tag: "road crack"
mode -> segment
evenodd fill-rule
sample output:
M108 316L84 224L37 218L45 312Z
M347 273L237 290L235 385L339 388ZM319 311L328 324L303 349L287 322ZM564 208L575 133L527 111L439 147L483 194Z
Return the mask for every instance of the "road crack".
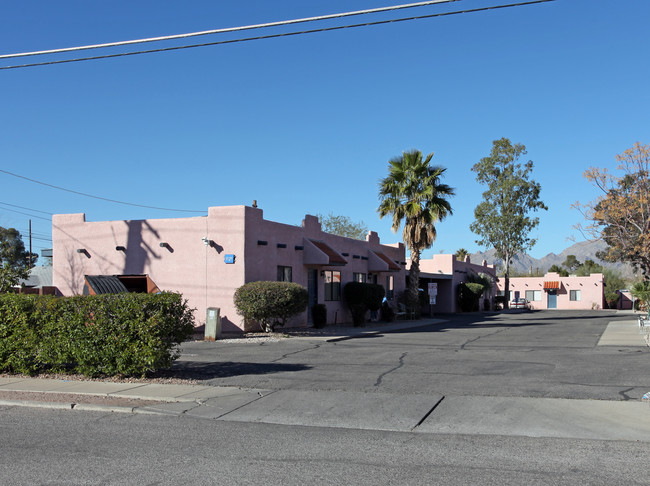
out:
M500 333L508 330L510 328L504 328L488 334L479 336L475 338L468 340L459 347L459 350L464 350L467 345L477 341L484 338L493 336Z
M374 385L376 387L380 386L385 376L395 371L404 366L404 358L409 354L405 352L400 356L398 361L398 365L391 369L381 374L378 378Z
M285 354L278 358L271 361L269 362L274 363L275 363L285 359L289 357L290 356L294 355L308 351L315 350L319 349L321 346L321 344L317 344L313 346L303 349Z

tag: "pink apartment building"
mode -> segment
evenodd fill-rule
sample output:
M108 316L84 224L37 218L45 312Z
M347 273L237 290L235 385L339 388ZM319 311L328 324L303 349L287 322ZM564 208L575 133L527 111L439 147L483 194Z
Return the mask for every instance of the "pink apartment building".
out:
M391 245L381 244L377 232L369 232L366 242L324 233L317 217L307 215L300 227L265 220L261 209L247 206L209 207L208 216L191 218L88 222L83 213L53 215L53 284L62 295L78 295L88 291L88 282L100 280L97 276L121 276L121 280L137 283L139 277L143 289L181 292L195 311L197 325L205 322L206 308L217 307L221 309L222 325L225 332L245 330L243 320L236 312L233 302L234 291L240 286L250 281L293 281L308 289L310 304L323 303L327 308L328 323L350 322L351 318L342 298L342 287L350 280L383 284L390 300L405 288L405 249L402 243ZM290 326L307 326L310 318L309 311L291 321Z
M468 255L464 261L459 261L454 254L436 254L430 259L421 259L420 264L420 287L427 293L429 284L435 282L437 289L436 303L431 306L434 313L451 313L460 312L457 296L457 288L460 283L467 282L470 276L477 276L482 273L491 277L496 282L496 274L494 265L490 265L484 260L481 265L472 263ZM496 285L490 291L484 295L484 299L481 303L481 310L486 310L486 299L490 310L494 308L494 297L496 293Z
M529 301L529 308L534 309L602 309L604 301L604 279L603 274L599 273L581 277L576 276L562 277L557 273L548 273L543 277L515 277L510 279L510 287L508 297L510 301L517 298L524 298ZM500 279L498 286L500 293L504 296L504 279Z

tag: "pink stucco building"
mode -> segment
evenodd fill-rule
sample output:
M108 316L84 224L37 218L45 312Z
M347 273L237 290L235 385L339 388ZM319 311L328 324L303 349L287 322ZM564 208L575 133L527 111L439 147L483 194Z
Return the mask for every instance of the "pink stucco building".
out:
M434 313L454 313L460 310L457 300L457 288L460 283L468 282L468 276L488 275L493 281L497 280L494 265L488 265L484 260L481 265L472 263L468 255L464 261L457 260L456 255L448 254L437 254L429 259L421 259L420 264L420 288L428 293L428 283L435 283L437 288L437 295L432 309ZM495 286L491 291L484 295L484 300L481 304L481 310L494 309Z
M365 242L324 233L317 217L307 215L300 227L265 220L261 209L247 206L209 207L208 216L172 219L88 222L84 213L53 215L53 285L64 295L78 295L84 293L84 277L88 275L147 275L160 290L180 292L196 310L196 324L204 324L207 307L220 307L224 332L244 330L243 320L236 312L233 302L233 293L246 282L288 280L304 286L309 292L310 304L323 303L327 307L328 323L351 321L349 314L342 300L342 287L349 281L366 281L384 285L390 298L405 289L405 249L402 243L391 245L381 244L377 233L370 231ZM288 324L292 326L303 326L309 323L309 312L305 313Z
M516 298L524 298L529 301L529 308L534 309L602 309L604 301L604 277L602 273L593 274L582 277L576 276L562 277L557 273L548 273L543 277L514 277L510 279L508 299L511 301ZM504 279L500 279L498 286L501 295L505 295Z

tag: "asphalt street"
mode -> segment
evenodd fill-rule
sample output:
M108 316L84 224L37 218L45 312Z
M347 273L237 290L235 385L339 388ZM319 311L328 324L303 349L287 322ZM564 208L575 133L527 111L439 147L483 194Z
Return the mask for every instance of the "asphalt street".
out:
M617 485L648 484L647 471L648 443L488 435L415 433L321 427L308 427L258 423L197 420L188 417L106 413L11 407L0 407L0 454L1 460L0 483L4 485L283 485L325 484L384 485L468 485L551 485L564 484Z

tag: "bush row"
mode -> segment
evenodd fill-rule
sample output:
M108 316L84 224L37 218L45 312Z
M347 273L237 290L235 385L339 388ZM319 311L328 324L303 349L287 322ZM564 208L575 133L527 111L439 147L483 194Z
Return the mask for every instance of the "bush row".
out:
M149 294L121 294L56 298L47 296L0 294L0 371L34 374L41 372L69 372L83 374L87 376L138 375L170 366L180 353L177 346L192 335L194 329L192 312L180 294L171 293Z

